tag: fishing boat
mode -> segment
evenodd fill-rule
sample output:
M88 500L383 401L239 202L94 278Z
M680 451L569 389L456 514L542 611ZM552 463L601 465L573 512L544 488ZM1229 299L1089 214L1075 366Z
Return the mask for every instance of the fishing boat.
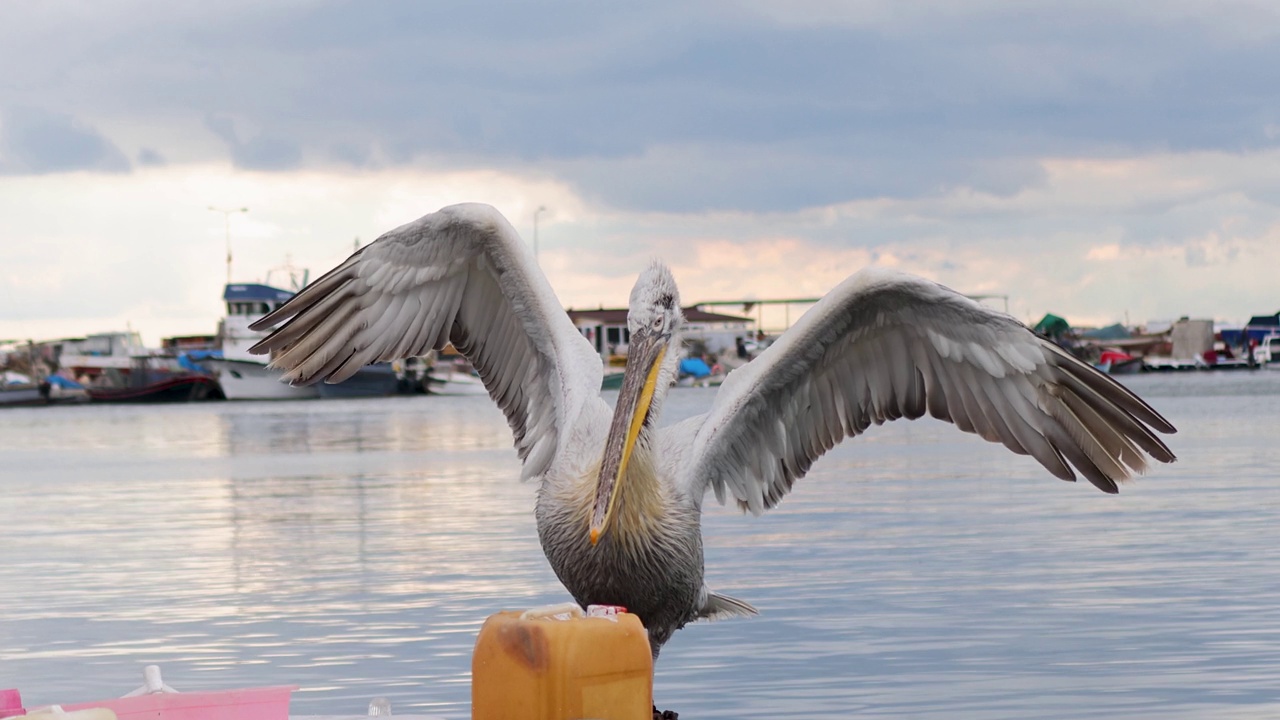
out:
M1280 332L1271 332L1259 340L1257 346L1253 348L1253 361L1257 367L1267 369L1280 370Z
M8 371L0 372L0 407L9 407L39 405L46 403L46 397L41 391L39 384L32 382L30 378L19 373Z
M41 385L41 390L50 404L73 404L87 402L91 399L85 387L79 383L60 374L55 373L46 378Z
M318 398L320 393L316 387L293 387L281 381L282 372L267 367L268 358L250 354L249 349L267 334L249 330L249 325L280 306L306 283L306 274L304 270L300 277L293 272L289 272L289 282L294 286L290 289L283 289L266 284L252 283L226 284L223 296L227 313L219 324L220 353L204 361L215 372L224 394L229 400L278 400Z
M137 358L163 357L163 351L145 346L138 332L131 330L93 334L77 338L69 338L56 342L57 365L81 384L92 384L106 374L128 375L134 368ZM167 368L176 372L182 370L174 357L167 360L158 360L151 369Z
M86 391L90 399L95 402L132 403L185 402L204 400L223 399L223 393L218 382L211 376L198 373L189 373L149 375L145 373L133 373L130 377L133 383L120 386L87 386Z
M1105 373L1116 375L1136 374L1144 371L1143 357L1134 356L1119 350L1111 349L1106 349L1101 352L1098 362L1093 366Z
M219 326L220 353L204 361L215 373L224 394L228 400L277 400L323 398L377 397L396 394L399 381L389 362L367 366L343 383L296 387L283 382L281 371L267 367L270 357L251 354L249 349L269 333L251 330L249 326L284 303L307 283L308 271L287 265L269 271L265 283L234 283L225 285L223 297L227 311ZM283 274L287 288L271 285L273 275Z
M57 388L49 387L49 395L57 400L73 400L84 395L96 402L180 402L223 398L223 394L215 375L207 369L193 364L181 353L146 347L135 330L108 332L57 342L57 362L60 374L68 379Z
M43 373L38 361L34 345L30 340L24 343L8 342L0 343L0 407L13 407L45 404L47 395L39 380Z

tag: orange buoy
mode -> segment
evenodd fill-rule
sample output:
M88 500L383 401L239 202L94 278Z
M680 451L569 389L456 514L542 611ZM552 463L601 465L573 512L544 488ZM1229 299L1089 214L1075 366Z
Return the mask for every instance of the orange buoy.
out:
M585 717L606 720L651 720L653 663L646 630L635 615L596 605L586 615L575 603L527 611L498 613L487 618L478 635L472 663L472 720L577 720Z

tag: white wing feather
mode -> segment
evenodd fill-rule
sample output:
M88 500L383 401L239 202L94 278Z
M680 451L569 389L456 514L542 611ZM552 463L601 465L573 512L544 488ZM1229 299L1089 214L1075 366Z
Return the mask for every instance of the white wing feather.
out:
M755 515L777 504L818 457L846 437L862 433L870 424L930 414L1020 454L1031 454L1057 478L1075 480L1073 467L1103 491L1117 492L1116 483L1146 469L1144 452L1164 463L1175 457L1151 429L1172 434L1174 427L1125 387L1077 360L1006 315L999 314L935 283L889 270L867 269L852 276L816 304L799 322L756 359L729 374L708 414L681 426L698 428L682 466L682 484L694 499L711 489L723 504L727 492Z
M488 391L508 418L523 465L523 479L545 473L569 424L589 400L598 403L603 364L588 341L573 326L526 246L500 212L484 204L453 205L388 232L303 290L282 307L254 324L254 329L265 329L289 321L253 348L253 353L273 353L271 365L285 370L285 379L293 383L340 382L367 364L417 356L451 343L474 364Z

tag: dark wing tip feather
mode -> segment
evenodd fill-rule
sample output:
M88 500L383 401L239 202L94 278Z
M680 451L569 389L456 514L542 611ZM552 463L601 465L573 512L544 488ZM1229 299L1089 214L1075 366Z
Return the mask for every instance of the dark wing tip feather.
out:
M1045 434L1050 443L1082 474L1103 492L1113 494L1119 491L1118 484L1146 471L1148 457L1162 463L1174 462L1177 458L1155 432L1174 433L1174 426L1129 388L1094 368L1070 356L1042 340L1052 351L1047 357L1049 364L1041 392L1043 408L1052 419L1052 425Z
M1075 377L1091 386L1099 393L1117 402L1134 416L1150 427L1164 434L1176 434L1176 428L1165 418L1134 392L1111 376L1067 354L1051 342L1042 340L1043 343L1051 348L1063 359L1058 365L1062 369L1071 372Z
M1176 461L1176 456L1164 442L1149 430L1154 430L1164 434L1176 434L1176 427L1133 391L1110 376L1072 357L1072 362L1060 364L1059 368L1068 371L1071 376L1087 385L1111 404L1111 408L1103 408L1117 414L1126 415L1138 428L1147 431L1140 440L1137 434L1129 435L1131 439L1137 440L1150 455L1159 462L1168 463Z

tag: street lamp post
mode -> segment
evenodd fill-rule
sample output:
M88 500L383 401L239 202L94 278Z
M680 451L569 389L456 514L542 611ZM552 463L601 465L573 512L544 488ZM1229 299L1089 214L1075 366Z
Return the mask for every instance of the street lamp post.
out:
M533 246L536 261L538 254L538 250L539 246L538 241L538 223L540 214L548 210L545 206L539 206L534 213L534 219Z
M227 209L209 206L209 211L219 212L224 214L224 220L226 240L227 284L230 284L232 280L231 268L232 264L232 253L230 240L229 223L230 216L235 213L248 213L248 207Z

